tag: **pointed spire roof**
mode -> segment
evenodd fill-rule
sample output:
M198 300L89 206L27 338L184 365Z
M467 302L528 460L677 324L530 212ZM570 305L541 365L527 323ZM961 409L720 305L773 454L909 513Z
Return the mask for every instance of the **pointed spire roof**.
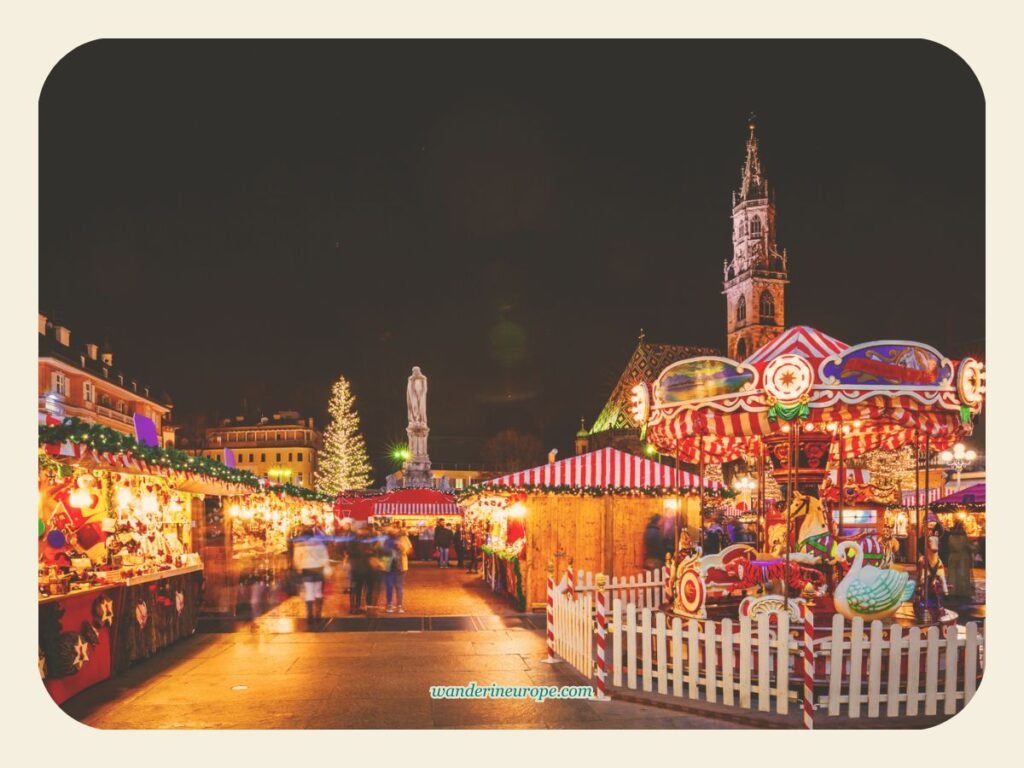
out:
M752 112L748 120L749 135L747 140L745 161L743 166L739 196L740 202L752 199L759 199L767 197L767 183L763 175L761 165L756 134L756 117Z

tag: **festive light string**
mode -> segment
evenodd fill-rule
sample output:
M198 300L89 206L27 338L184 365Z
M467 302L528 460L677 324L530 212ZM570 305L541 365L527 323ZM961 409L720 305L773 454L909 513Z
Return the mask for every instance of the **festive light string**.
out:
M220 462L204 456L192 456L180 450L142 445L133 437L99 424L88 424L74 417L66 417L60 425L39 426L39 445L60 445L68 442L86 446L102 454L125 454L148 464L181 472L191 472L224 482L242 485L255 489L263 487L264 483L259 477L246 470L228 467ZM333 496L286 483L272 486L273 492L312 501L332 502Z
M511 493L541 493L555 495L566 495L599 497L605 496L640 497L657 497L676 496L682 494L697 495L691 488L659 487L647 487L633 488L613 486L579 486L561 485L555 486L537 485L497 486L477 484L455 492L459 499L476 495L495 495ZM723 490L716 496L706 495L706 501L717 499L722 501L735 498L738 493L730 490Z

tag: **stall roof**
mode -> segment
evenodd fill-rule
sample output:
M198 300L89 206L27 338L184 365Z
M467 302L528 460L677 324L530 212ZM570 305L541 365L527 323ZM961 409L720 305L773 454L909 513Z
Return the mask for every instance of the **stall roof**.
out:
M959 491L940 497L936 502L940 504L986 504L986 486L985 482L980 482L967 487Z
M428 488L409 488L395 491L381 495L354 497L339 496L335 504L335 514L339 517L348 517L354 520L366 520L371 516L412 517L436 517L462 515L462 510L452 495Z
M518 487L529 486L554 487L562 486L585 487L608 487L631 488L660 487L666 488L683 487L695 488L699 486L699 476L686 471L676 470L674 466L624 452L612 447L605 448L506 475L486 481L485 485ZM725 487L721 483L705 481L705 489L720 490Z

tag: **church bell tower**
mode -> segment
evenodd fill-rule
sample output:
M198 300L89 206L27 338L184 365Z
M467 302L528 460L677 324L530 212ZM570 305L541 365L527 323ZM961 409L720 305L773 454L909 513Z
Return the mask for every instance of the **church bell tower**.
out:
M759 348L781 334L784 329L785 286L788 282L788 263L785 249L779 252L776 243L776 218L774 190L770 188L762 171L758 148L753 114L748 122L749 132L739 191L733 192L732 225L733 254L731 260L725 260L723 290L727 303L727 355L741 362Z

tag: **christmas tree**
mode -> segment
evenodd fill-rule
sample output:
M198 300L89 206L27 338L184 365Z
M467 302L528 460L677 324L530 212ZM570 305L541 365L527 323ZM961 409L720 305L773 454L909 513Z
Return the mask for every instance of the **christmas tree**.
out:
M359 429L359 417L355 407L355 399L348 381L343 375L333 386L328 407L331 421L323 437L323 448L319 455L315 480L317 491L334 494L347 490L366 488L370 483L371 469L363 437Z

